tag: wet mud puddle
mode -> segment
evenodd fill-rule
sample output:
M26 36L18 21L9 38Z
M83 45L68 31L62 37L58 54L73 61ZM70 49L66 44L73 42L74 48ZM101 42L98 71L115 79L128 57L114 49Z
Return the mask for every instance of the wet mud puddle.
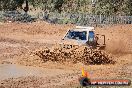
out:
M2 80L10 78L24 77L29 76L39 76L40 77L53 76L65 73L66 72L64 70L60 69L51 69L36 67L27 66L23 66L12 64L1 64L0 67L0 80ZM67 71L66 73L70 73L70 70L69 72Z

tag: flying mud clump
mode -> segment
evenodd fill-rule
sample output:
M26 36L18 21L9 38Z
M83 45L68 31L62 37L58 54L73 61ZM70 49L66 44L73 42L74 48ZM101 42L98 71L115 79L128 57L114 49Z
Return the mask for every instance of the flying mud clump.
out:
M39 50L35 52L35 56L36 55L43 59L44 62L50 61L55 62L62 63L66 62L70 62L75 64L79 62L80 62L86 65L91 64L95 65L94 64L100 65L98 64L113 64L116 62L114 61L113 61L111 57L110 57L105 53L99 50L91 50L90 48L82 47L81 47L76 49L70 50L65 50L60 48L56 48L52 49L47 48L43 50Z

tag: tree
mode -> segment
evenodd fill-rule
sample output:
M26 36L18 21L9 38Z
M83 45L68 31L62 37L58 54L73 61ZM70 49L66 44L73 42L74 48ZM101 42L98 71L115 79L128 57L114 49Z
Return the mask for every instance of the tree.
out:
M0 10L16 10L18 8L16 7L21 7L22 9L22 5L24 2L24 0L0 0Z
M132 0L98 0L96 5L95 6L95 13L97 14L112 15L120 15L118 14L124 15L131 14L132 13L131 9L132 11Z
M125 10L124 13L126 13L128 15L132 15L132 0L126 0L125 4L126 6L127 7L123 9Z
M54 4L55 11L56 10L59 12L63 11L61 10L62 8L62 6L64 2L64 0L56 0Z
M22 9L22 5L24 2L24 0L16 0L17 7Z

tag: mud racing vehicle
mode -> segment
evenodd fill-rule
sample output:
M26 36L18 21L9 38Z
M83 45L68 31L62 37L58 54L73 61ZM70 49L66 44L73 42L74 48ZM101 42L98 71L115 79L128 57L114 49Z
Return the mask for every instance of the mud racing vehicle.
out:
M103 51L106 45L105 42L105 35L100 35L95 33L95 31L94 27L88 27L76 26L78 27L68 30L67 32L59 43L56 43L52 48L48 48L41 50L37 51L35 54L42 58L44 62L50 61L63 63L64 62L69 62L76 63L80 62L84 64L104 64L113 63L112 60L110 60L108 55L104 52Z
M60 46L61 44L61 48L65 48L69 49L74 47L77 46L86 46L93 49L104 49L106 45L105 42L105 35L103 35L95 34L95 30L94 27L88 27L76 26L78 27L68 30L68 31L62 40Z

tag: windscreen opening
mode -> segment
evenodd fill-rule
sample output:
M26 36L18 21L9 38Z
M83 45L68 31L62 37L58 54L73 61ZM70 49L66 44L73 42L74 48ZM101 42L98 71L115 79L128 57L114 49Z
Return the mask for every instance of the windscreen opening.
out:
M80 31L82 32L78 31L74 31L70 30L70 32L69 30L66 36L67 39L71 39L80 40L86 40L87 38L87 32L85 31Z

